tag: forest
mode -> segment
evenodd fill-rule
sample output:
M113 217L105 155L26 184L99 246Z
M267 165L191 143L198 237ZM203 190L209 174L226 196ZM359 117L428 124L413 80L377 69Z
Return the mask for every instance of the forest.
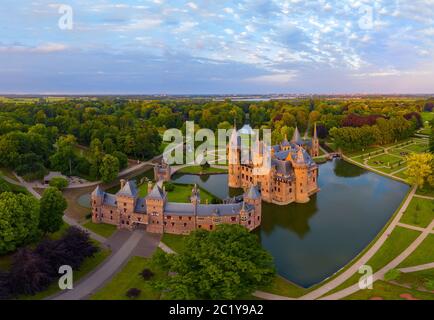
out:
M14 171L27 180L41 179L48 171L59 171L67 175L75 175L91 180L101 179L106 181L116 177L116 173L127 166L128 159L146 160L160 154L163 146L162 135L165 129L172 128L184 129L186 120L194 121L197 128L231 128L235 120L238 128L244 124L247 116L252 128L271 128L273 143L279 143L286 135L290 136L297 125L301 132L313 131L312 123L317 123L318 134L321 139L333 138L337 146L346 149L362 148L374 144L385 144L408 137L422 126L420 112L432 110L434 103L433 99L395 97L376 98L320 98L251 102L247 101L237 102L229 100L219 101L201 99L151 100L105 97L94 98L34 99L0 100L0 166Z

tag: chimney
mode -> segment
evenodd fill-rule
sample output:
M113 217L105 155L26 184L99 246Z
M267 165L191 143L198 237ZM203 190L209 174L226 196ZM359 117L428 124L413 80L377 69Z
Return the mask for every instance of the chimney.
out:
M126 181L125 179L121 179L120 181L121 189L123 189L124 185L125 187Z

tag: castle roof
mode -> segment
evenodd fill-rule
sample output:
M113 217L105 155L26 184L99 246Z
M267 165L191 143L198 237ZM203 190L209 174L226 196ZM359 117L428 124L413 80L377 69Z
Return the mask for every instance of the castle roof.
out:
M201 204L197 205L196 212L197 216L209 216L218 215L222 216L229 215L234 215L239 213L242 207L242 203L232 203L230 204ZM188 216L194 214L194 205L190 203L180 203L168 202L165 206L165 215Z
M158 199L164 199L164 192L158 184L155 184L153 188L149 194L148 193L147 198Z
M101 197L105 196L104 195L104 192L99 185L98 185L92 193L92 196Z
M135 181L127 181L123 187L117 194L118 195L130 197L136 197L138 192L137 187Z
M302 140L299 132L298 127L296 127L292 138L291 141L293 143L298 144L296 145L301 145L303 144L303 140Z
M257 187L252 185L249 189L246 195L249 199L257 199L261 197L261 196Z
M117 199L115 195L107 193L104 194L103 203L105 205L115 207L117 204Z
M146 203L145 198L138 198L136 202L135 209L133 210L137 213L141 213L145 214L147 212L146 207Z

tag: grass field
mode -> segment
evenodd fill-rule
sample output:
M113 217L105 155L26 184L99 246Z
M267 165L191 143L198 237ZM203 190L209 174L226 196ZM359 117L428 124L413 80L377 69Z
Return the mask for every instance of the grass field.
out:
M166 272L153 263L152 259L139 257L132 257L122 270L112 278L112 280L99 291L90 298L93 300L129 300L125 293L132 288L136 288L141 290L141 295L137 298L140 300L156 300L160 299L161 294L159 291L152 289L151 281L155 279L161 279L167 276ZM153 279L146 281L139 274L146 268L150 269L154 274Z
M385 166L390 167L390 165L394 164L400 161L403 161L403 158L401 157L390 154L380 154L382 155L375 156L368 160L367 163L370 166L375 167L373 168L381 167Z
M185 250L185 246L184 242L185 236L165 233L163 236L161 241L173 250L178 253L182 252Z
M308 290L304 288L300 287L281 277L277 275L274 279L271 285L268 286L260 289L266 292L278 295L280 295L292 298L297 298L309 292L308 291Z
M433 269L429 269L415 272L407 273L401 273L398 279L395 280L397 283L409 286L413 289L418 289L423 288L421 289L429 290L426 285L427 281L430 280L434 279L434 267Z
M405 293L410 294L415 298L425 300L434 300L434 294L418 291L389 283L384 281L376 281L373 285L373 290L361 290L345 298L345 300L368 300L375 297L380 297L386 300L406 300L400 297L400 295Z
M103 223L99 224L94 223L91 221L85 222L82 226L90 230L103 237L108 238L117 230L117 226Z
M434 262L434 234L430 234L409 257L402 262L399 266L399 268L410 267L428 263Z
M410 203L402 218L401 218L400 222L424 228L428 226L434 218L434 200L425 199L414 197Z

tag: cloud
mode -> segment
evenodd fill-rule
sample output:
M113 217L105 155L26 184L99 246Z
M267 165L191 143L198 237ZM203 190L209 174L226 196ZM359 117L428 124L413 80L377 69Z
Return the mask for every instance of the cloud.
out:
M287 84L295 80L296 76L296 72L292 71L291 71L284 73L280 73L270 74L258 76L247 78L243 81L247 82L259 84L270 85L277 85L279 86Z
M17 53L21 52L40 53L49 53L65 51L68 47L66 45L59 43L45 43L47 44L43 44L32 47L21 45L4 46L0 46L0 52L4 52Z

